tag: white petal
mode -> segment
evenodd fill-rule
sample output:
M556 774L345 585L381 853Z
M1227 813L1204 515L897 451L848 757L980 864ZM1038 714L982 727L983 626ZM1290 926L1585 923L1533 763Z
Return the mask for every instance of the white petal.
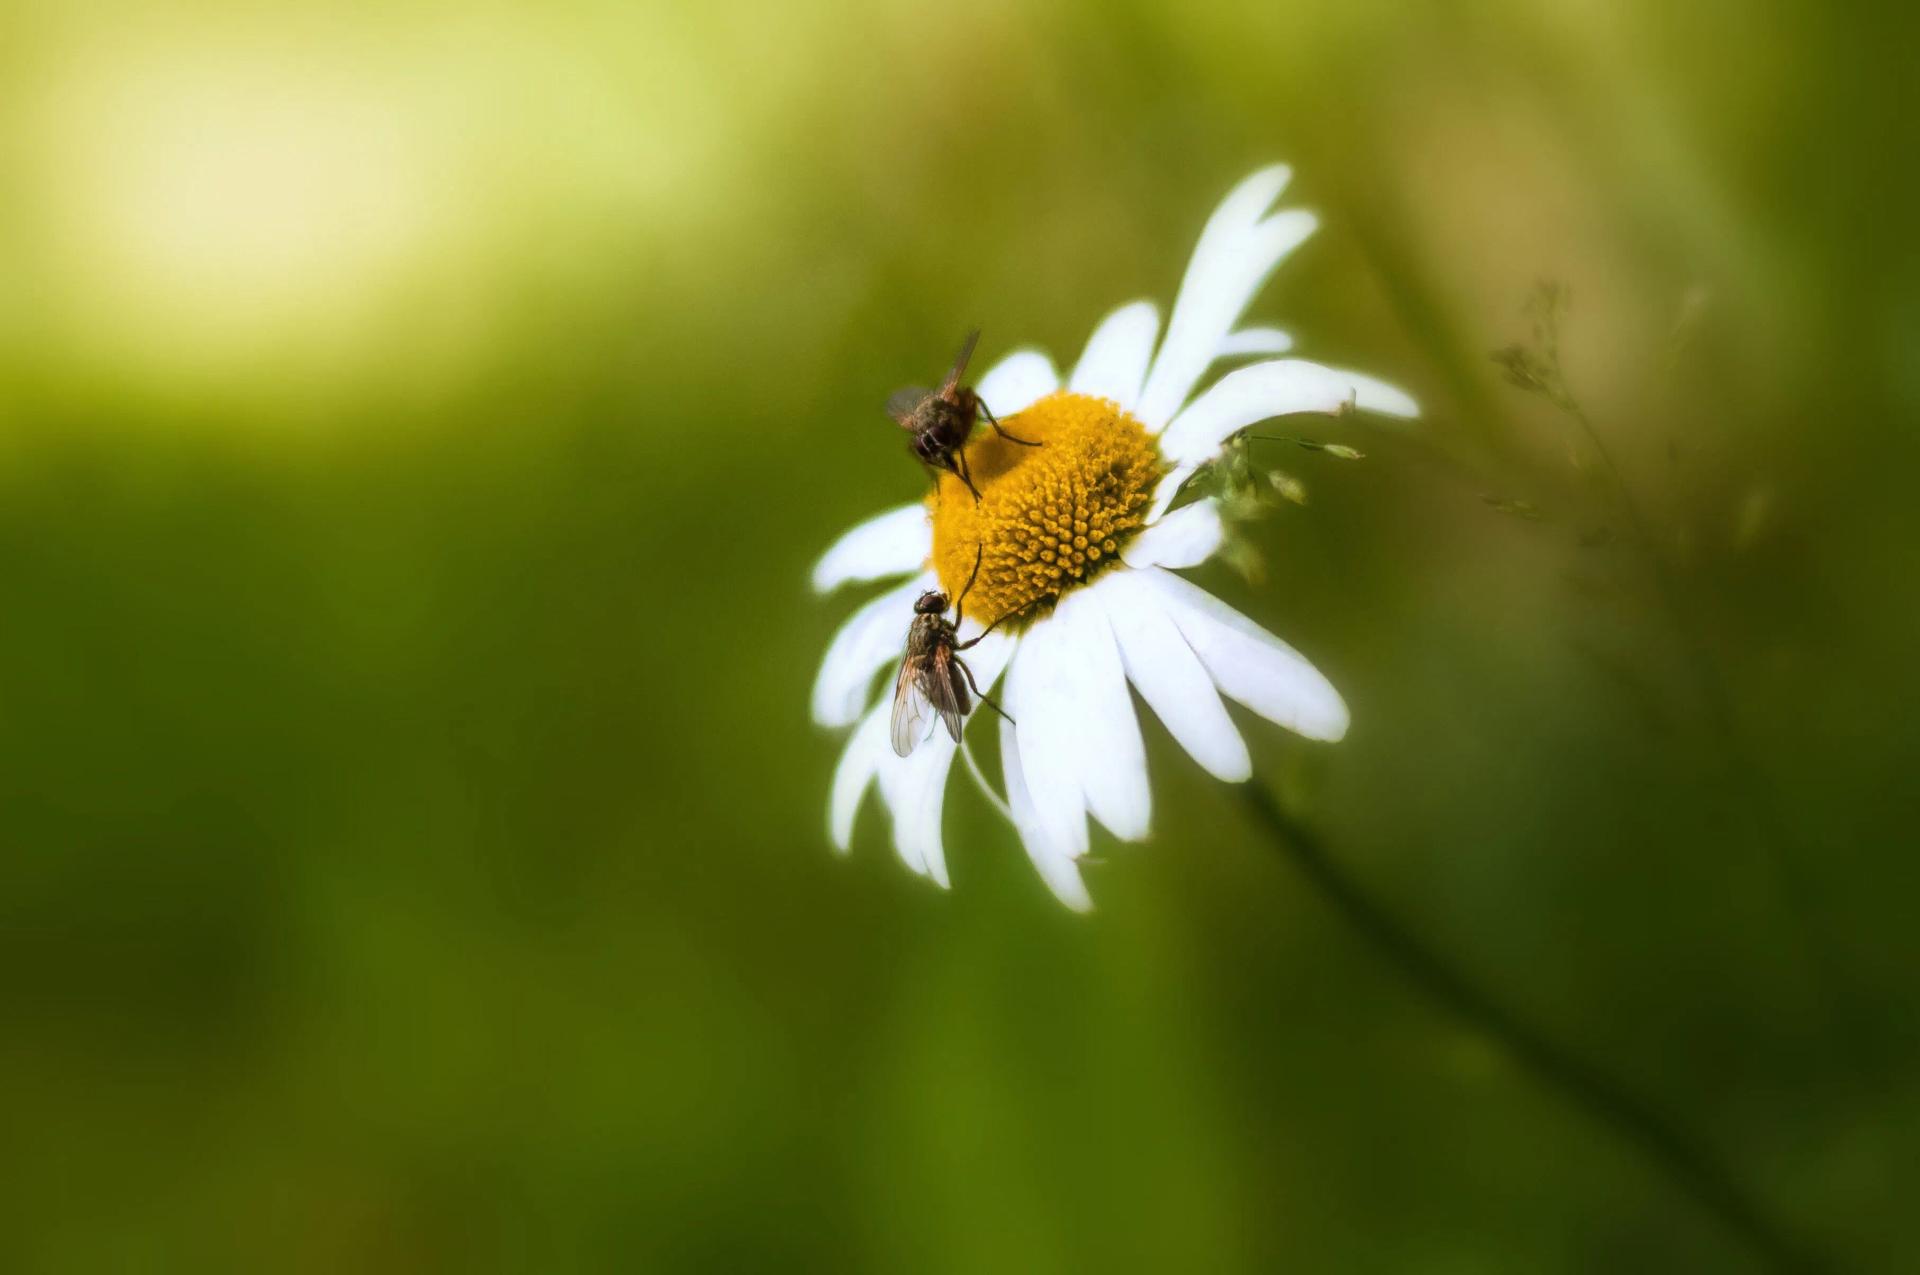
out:
M1011 659L1018 640L1016 636L1002 632L980 637L977 647L963 654L978 690L995 697L996 704L1004 698L1004 692L996 695L995 686ZM983 795L1001 816L1010 820L1011 814L1007 804L989 783L972 750L963 746L960 751L970 775ZM978 723L967 728L976 732L988 728L987 718L1003 719L993 708L976 705L974 716Z
M1003 797L994 788L979 764L976 751L971 747L964 744L958 753L966 768L968 775L981 795L1001 817L1011 823L1013 819L1011 809ZM988 728L983 721L981 729Z
M1404 416L1417 410L1405 394L1367 378L1300 360L1275 360L1240 369L1224 376L1181 413L1160 436L1162 454L1181 464L1200 464L1211 458L1234 433L1267 418L1303 412L1336 413L1352 405Z
M1112 571L1090 591L1103 603L1118 644L1128 677L1174 738L1208 772L1227 782L1242 782L1252 774L1249 753L1206 671L1170 617L1158 593L1135 571Z
M1053 363L1045 354L1031 349L1016 351L1006 356L975 383L975 391L981 401L997 418L1006 418L1024 410L1038 400L1059 390L1061 382Z
M1304 657L1240 613L1189 582L1156 567L1138 574L1162 595L1169 614L1221 692L1264 717L1309 738L1331 741L1341 739L1349 724L1348 710L1335 689Z
M1000 725L1001 745L1004 774L1012 816L1029 856L1045 882L1060 901L1071 909L1082 912L1090 910L1091 902L1077 868L1071 848L1057 844L1039 820L1023 771L1023 762L1014 725L1003 720Z
M1198 470L1198 464L1183 464L1177 466L1161 478L1156 487L1145 521L1150 526L1158 522L1165 514L1168 507L1177 496L1181 488Z
M1221 341L1218 352L1220 357L1259 354L1276 354L1288 351L1294 345L1291 336L1282 330L1264 327L1242 329L1229 334Z
M977 644L961 654L973 676L973 682L979 690L990 694L1009 664L1020 639L1014 635L997 630L980 638ZM992 714L992 709L986 709L987 714Z
M824 594L846 583L886 578L918 571L931 553L931 523L926 505L919 501L887 511L858 525L839 538L818 561L812 573L812 589Z
M823 726L838 727L853 723L867 705L871 681L881 667L901 654L908 629L913 619L913 604L921 592L937 587L935 575L926 573L874 599L854 613L835 634L822 661L811 695L812 718Z
M880 791L892 817L894 846L903 863L917 873L928 876L944 887L947 883L941 835L941 817L945 784L957 748L944 729L936 724L931 734L918 744L911 755L902 759L889 747L877 762Z
M945 789L957 747L942 725L904 760L892 751L890 739L877 764L882 794L893 816L895 846L903 862L945 887L949 885L941 828ZM962 655L980 688L990 694L1015 646L1015 638L994 633ZM976 722L981 709L968 719L967 729L977 729ZM883 696L890 717L890 700Z
M1133 538L1122 552L1124 563L1135 568L1158 566L1173 568L1191 568L1205 561L1218 549L1224 534L1216 500L1204 499L1190 504L1150 524Z
M891 708L890 702L884 697L849 737L835 772L831 789L829 823L832 842L843 853L849 849L856 814L864 794L874 778L878 762L882 754L891 753L887 734Z
M1139 301L1114 310L1098 325L1069 379L1068 388L1077 393L1111 400L1129 411L1139 399L1159 329L1158 310L1151 302Z
M1420 410L1416 400L1399 388L1370 376L1345 369L1331 368L1333 372L1353 386L1353 404L1362 409L1402 418L1414 418L1419 416Z
M1074 652L1063 627L1049 618L1025 632L1008 671L1006 709L1015 721L1023 775L1035 819L1052 851L1076 859L1089 848L1084 799L1077 775L1077 751L1083 746L1077 712L1070 693Z
M1066 594L1050 622L1065 629L1073 652L1070 689L1072 709L1076 716L1076 746L1072 755L1088 811L1122 840L1139 840L1148 834L1151 812L1151 794L1144 748L1119 651L1104 610L1089 587Z
M1255 173L1226 196L1203 230L1179 292L1166 337L1147 380L1136 415L1151 430L1157 430L1175 415L1206 368L1214 361L1250 299L1290 250L1310 235L1318 223L1311 213L1286 209L1269 217L1265 215L1290 178L1290 169L1278 166Z

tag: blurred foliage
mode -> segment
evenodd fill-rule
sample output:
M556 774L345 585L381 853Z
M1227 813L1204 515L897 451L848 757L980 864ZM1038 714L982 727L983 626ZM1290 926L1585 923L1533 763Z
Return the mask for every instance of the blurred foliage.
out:
M1797 1227L1851 1267L1895 1272L1920 1260L1906 1174L1918 1152L1914 811L1920 259L1912 249L1911 19L1807 2L1309 3L684 6L561 3L14 3L0 45L0 1007L0 1264L9 1270L1260 1269L1459 1272L1750 1269L1748 1256L1629 1152L1414 996L1288 873L1233 801L1149 724L1158 836L1101 850L1091 919L1050 903L1010 833L963 783L950 799L951 895L902 871L871 808L847 861L827 850L823 811L836 743L806 721L806 685L846 602L805 595L808 563L846 525L921 488L877 404L983 323L985 358L1033 340L1067 361L1111 305L1171 294L1205 212L1248 169L1285 158L1324 227L1255 303L1307 354L1407 385L1428 408L1412 430L1356 415L1309 431L1367 459L1268 453L1313 494L1248 528L1265 579L1200 576L1308 652L1348 695L1356 726L1331 750L1253 727L1257 767L1317 822L1348 866L1484 979L1708 1140ZM1512 388L1490 354L1530 337L1526 300L1542 278L1568 286L1557 355L1650 528L1639 544L1586 439L1552 403Z

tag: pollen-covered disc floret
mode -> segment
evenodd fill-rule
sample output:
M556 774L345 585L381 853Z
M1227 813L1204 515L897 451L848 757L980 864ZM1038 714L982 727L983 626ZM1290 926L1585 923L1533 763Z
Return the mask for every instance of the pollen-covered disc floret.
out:
M978 503L957 476L945 473L931 498L933 533L932 564L950 598L965 588L979 552L979 574L964 602L966 614L981 624L1024 613L1030 616L1116 561L1127 540L1143 526L1154 486L1165 469L1152 437L1140 422L1109 400L1058 391L1002 422L1008 434L1037 446L1012 442L984 425L966 448L966 461L981 498Z

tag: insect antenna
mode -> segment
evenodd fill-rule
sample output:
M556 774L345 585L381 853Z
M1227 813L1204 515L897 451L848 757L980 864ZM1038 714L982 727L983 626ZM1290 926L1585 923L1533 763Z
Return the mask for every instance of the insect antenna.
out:
M954 623L956 627L963 618L962 604L977 578L983 553L983 544L976 543L976 559L966 584L956 600L954 605L955 615Z

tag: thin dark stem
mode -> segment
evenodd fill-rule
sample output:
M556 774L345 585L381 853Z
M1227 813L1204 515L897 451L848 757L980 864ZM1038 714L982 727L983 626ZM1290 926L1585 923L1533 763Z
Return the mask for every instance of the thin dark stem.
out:
M1802 868L1803 850L1797 843L1790 819L1777 790L1747 746L1719 667L1689 620L1680 587L1667 556L1604 439L1579 402L1563 385L1557 403L1577 424L1607 472L1614 499L1624 515L1643 558L1669 628L1693 678L1719 746L1719 758L1724 774L1750 798L1758 840L1766 847L1779 899L1792 920L1797 940L1838 1034L1851 1046L1850 1053L1857 1063L1869 1051L1865 1046L1866 1034L1853 1019L1847 979L1838 967L1832 949L1814 915L1814 889Z
M1709 652L1695 634L1684 609L1679 588L1670 565L1621 470L1595 425L1577 401L1568 396L1561 405L1578 425L1608 473L1615 500L1623 512L1646 563L1667 622L1683 652L1706 705L1708 714L1733 769L1756 769L1740 745L1740 735L1729 698ZM1797 879L1791 857L1776 846L1776 856L1790 893L1798 897L1804 884ZM1761 780L1752 786L1770 798L1772 787ZM1778 820L1769 820L1776 835L1785 835Z
M1242 789L1249 807L1290 860L1327 902L1426 996L1502 1047L1541 1083L1619 1135L1743 1241L1768 1269L1783 1272L1808 1272L1828 1269L1795 1244L1760 1201L1746 1191L1711 1153L1687 1136L1667 1117L1604 1072L1561 1045L1489 993L1420 938L1336 864L1315 832L1289 814L1260 784L1246 784Z

